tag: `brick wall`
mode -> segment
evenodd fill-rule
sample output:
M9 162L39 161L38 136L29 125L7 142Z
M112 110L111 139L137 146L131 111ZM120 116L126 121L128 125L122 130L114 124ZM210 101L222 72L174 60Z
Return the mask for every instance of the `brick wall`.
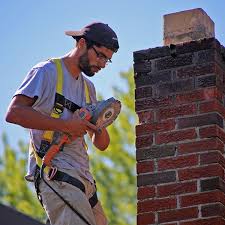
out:
M139 118L139 123L136 127L136 146L138 198L137 207L137 225L157 224L174 225L220 225L225 224L225 188L224 173L225 163L224 152L225 134L224 130L225 110L224 104L225 82L225 50L215 38L209 38L181 44L154 48L134 52L134 60L136 111Z

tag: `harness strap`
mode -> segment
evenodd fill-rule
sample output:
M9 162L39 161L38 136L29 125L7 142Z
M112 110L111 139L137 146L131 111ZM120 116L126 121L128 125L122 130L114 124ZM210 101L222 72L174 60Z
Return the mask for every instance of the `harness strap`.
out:
M85 187L83 183L79 180L69 175L68 174L61 171L57 171L54 176L53 176L51 180L53 180L65 182L70 184L78 188L84 193L85 193ZM95 192L91 198L90 197L89 202L92 208L97 204L98 200L97 196L97 192Z
M89 94L89 89L86 81L84 77L84 86L85 92L86 102L87 104L91 103L90 95Z
M77 109L81 109L81 107L73 102L66 98L62 95L58 93L56 93L55 98L55 102L57 102L61 105L69 110L74 113Z
M83 192L85 193L85 187L83 183L79 180L69 175L68 174L61 171L57 171L55 175L53 176L51 180L55 180L69 183L70 184L77 187L78 188Z
M82 191L85 195L85 187L83 183L79 180L69 175L68 174L61 171L57 170L54 175L55 176L51 177L51 180L54 180L68 183L76 187ZM38 198L42 205L42 200L40 194L39 186L40 182L40 168L41 167L37 166L35 176L35 187ZM97 193L96 191L90 199L89 197L89 202L92 208L96 205L98 201ZM48 167L48 173L51 173L51 168L49 169Z
M95 192L91 198L90 197L89 202L92 208L96 207L95 206L98 202L97 192Z
M57 70L57 76L56 93L62 95L63 85L63 73L60 59L53 59L54 64L55 63ZM56 101L55 102L54 107L51 114L51 117L55 118L59 118L63 112L63 105L60 103ZM49 143L51 142L53 137L54 131L45 131L43 134L43 140L45 140L49 142Z

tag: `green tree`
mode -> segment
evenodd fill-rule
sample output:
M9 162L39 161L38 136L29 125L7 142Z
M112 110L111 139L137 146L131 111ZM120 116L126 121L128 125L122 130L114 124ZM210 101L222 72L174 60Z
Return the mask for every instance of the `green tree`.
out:
M107 128L111 139L110 145L106 151L102 152L96 149L92 150L90 155L91 161L91 167L97 182L98 193L103 205L103 207L109 219L110 225L128 225L135 224L136 210L136 179L134 149L134 145L135 133L134 129L137 118L134 109L134 89L133 72L131 68L129 71L120 73L120 77L125 82L126 90L115 87L113 89L115 98L121 101L122 105L121 113L117 119L112 125Z
M36 197L34 191L30 185L25 181L24 177L26 173L27 163L27 159L28 151L27 153L28 146L22 142L19 142L19 150L16 150L10 147L6 135L4 134L2 139L4 148L4 151L0 158L0 202L15 208L19 211L30 216L43 221L46 217L44 211L41 206Z

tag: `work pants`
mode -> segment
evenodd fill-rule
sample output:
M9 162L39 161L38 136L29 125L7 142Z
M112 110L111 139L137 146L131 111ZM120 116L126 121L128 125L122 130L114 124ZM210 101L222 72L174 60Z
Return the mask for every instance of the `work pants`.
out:
M75 171L69 170L61 170L64 172L80 180L84 184L85 188L85 194L78 188L72 185L65 182L57 181L47 181L60 195L72 205L74 209L80 213L91 225L107 225L108 223L100 202L100 201L92 208L88 200L95 193L96 189L95 184L93 184L89 181L80 177ZM52 225L88 225L71 209L45 184L43 180L39 184L40 193L42 200L43 206L45 210Z

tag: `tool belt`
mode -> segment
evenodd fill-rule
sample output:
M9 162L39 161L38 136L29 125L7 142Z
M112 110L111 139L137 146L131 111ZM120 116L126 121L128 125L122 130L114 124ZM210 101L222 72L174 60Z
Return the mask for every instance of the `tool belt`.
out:
M78 179L71 176L64 172L57 170L53 170L56 168L51 168L48 173L47 178L47 180L52 181L58 181L65 182L74 186L81 190L85 195L85 187L83 183L79 180ZM38 199L43 206L42 201L39 187L41 179L40 176L40 168L37 166L36 168L34 180L35 188L37 195ZM97 192L96 190L95 192L91 198L89 198L89 202L92 208L94 208L98 201Z

